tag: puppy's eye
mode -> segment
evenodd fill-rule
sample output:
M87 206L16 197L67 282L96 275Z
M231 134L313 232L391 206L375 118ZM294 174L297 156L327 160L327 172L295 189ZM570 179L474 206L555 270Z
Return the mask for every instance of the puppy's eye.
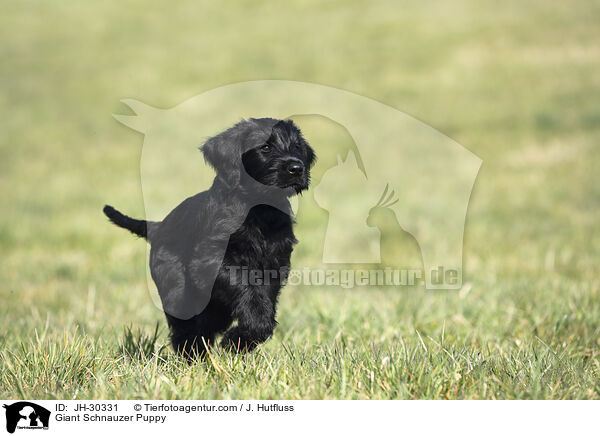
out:
M261 147L260 148L261 151L265 153L268 153L272 151L272 147L270 145L266 144Z

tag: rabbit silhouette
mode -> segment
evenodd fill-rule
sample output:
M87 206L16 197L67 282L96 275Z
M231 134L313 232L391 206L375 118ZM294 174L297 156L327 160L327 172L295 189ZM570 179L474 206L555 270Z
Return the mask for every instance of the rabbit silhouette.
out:
M399 198L395 194L394 190L389 189L389 184L386 185L377 204L370 209L367 219L367 226L378 228L381 235L380 242L381 262L382 266L398 269L416 269L421 270L423 267L421 252L417 239L410 233L404 230L399 223L395 212L391 207L395 205L399 202Z

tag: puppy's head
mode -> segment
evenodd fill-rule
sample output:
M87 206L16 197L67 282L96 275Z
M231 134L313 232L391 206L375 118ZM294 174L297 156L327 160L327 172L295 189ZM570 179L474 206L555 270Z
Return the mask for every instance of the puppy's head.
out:
M310 169L315 160L315 153L303 137L300 131L292 121L263 118L242 121L224 132L208 140L202 148L205 159L216 170L217 175L233 187L237 186L247 188L261 186L280 188L289 196L307 189L310 182Z

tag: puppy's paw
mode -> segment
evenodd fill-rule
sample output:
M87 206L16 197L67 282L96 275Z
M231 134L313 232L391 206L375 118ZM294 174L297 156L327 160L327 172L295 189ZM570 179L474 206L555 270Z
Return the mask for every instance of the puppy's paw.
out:
M226 332L221 341L221 346L226 349L230 351L238 352L246 352L253 348L246 340L241 331L240 327L234 327Z

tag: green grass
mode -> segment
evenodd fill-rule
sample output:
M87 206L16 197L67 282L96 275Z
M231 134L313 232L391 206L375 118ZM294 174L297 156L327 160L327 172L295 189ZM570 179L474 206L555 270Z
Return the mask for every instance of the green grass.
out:
M166 9L140 1L78 2L8 1L0 17L0 120L0 398L341 398L600 399L600 234L600 148L600 27L596 24L600 2L577 1L564 4L460 1L446 7L410 2L399 7L395 2L292 2L284 9L265 2L242 2L228 9L214 3L184 2ZM428 292L418 289L355 289L288 287L282 293L275 337L253 354L240 356L213 349L209 360L190 366L171 352L162 312L153 305L146 285L145 244L108 225L100 210L107 201L136 216L144 213L138 168L142 137L114 121L110 114L125 112L118 100L131 97L159 107L171 107L200 92L230 83L256 79L284 79L314 82L346 89L389 104L441 130L484 160L472 197L465 230L465 288L459 292ZM315 207L299 222L295 263L302 264L312 257L313 224L327 218ZM329 147L337 147L346 139L332 125L321 130Z

